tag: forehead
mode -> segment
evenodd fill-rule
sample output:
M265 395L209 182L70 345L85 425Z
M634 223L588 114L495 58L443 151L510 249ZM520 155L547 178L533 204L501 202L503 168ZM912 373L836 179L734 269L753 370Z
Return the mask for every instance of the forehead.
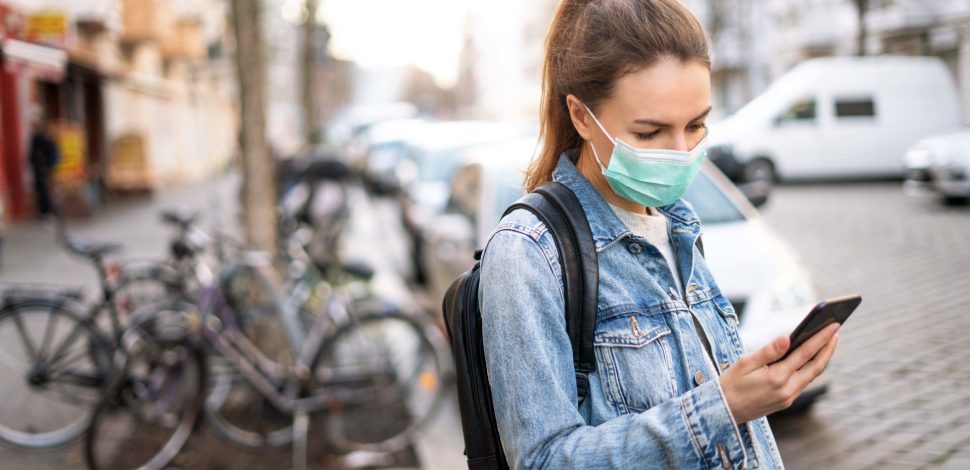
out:
M710 72L706 66L695 62L685 62L675 59L664 59L652 65L624 75L617 82L612 96L601 104L605 112L609 112L619 118L626 120L642 118L670 121L686 121L692 119L710 107Z

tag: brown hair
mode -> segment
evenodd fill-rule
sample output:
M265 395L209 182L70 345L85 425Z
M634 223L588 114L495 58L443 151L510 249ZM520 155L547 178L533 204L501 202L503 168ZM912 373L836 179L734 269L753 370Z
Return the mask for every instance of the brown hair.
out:
M693 14L678 0L563 0L554 16L546 41L546 52L543 69L540 127L541 149L527 170L524 185L529 192L550 179L562 152L581 147L583 140L573 126L565 98L572 93L592 109L612 94L616 81L624 75L652 65L662 58L668 57L710 65L707 42L702 26Z

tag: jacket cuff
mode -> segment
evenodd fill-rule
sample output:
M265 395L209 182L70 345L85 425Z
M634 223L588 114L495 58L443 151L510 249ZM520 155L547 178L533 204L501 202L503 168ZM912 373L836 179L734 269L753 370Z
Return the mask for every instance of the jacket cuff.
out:
M746 456L740 434L718 381L712 380L694 389L682 397L681 402L682 412L697 452L701 460L710 468L739 469L746 467Z

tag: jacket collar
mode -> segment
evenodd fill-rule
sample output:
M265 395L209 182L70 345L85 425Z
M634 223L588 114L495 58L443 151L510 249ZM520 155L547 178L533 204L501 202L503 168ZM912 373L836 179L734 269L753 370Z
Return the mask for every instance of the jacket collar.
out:
M553 180L566 186L576 195L587 216L597 251L601 251L623 238L631 235L630 231L616 215L605 200L585 177L578 170L573 162L576 155L576 151L567 151L562 154L553 173ZM679 199L674 204L656 208L671 220L672 227L699 224L699 219L690 206L683 199Z

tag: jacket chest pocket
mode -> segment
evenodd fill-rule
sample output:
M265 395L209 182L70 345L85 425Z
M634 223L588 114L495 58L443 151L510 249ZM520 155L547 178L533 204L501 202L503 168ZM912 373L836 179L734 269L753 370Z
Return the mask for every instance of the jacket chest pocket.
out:
M597 326L594 342L598 370L602 377L607 399L621 414L644 411L676 395L670 344L672 332L661 315L642 315L633 313L628 315L616 316L600 322Z
M718 295L709 301L711 306L716 314L715 318L719 320L718 325L722 336L730 341L731 349L729 350L731 363L733 363L744 353L744 349L740 339L738 331L739 321L738 316L730 302L722 296Z

